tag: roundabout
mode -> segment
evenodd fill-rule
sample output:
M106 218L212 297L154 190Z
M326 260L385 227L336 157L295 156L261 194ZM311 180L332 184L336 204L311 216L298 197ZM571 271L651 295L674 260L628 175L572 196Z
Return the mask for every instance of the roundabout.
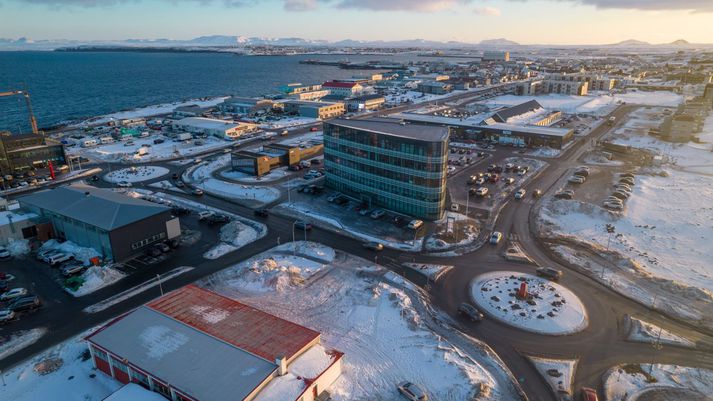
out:
M488 316L501 322L526 331L547 335L562 335L571 334L584 330L588 324L586 309L579 299L573 292L561 285L533 275L509 271L496 271L476 276L471 283L470 288L471 297L476 306Z
M141 182L158 178L170 173L167 168L158 166L139 166L137 167L131 167L118 170L108 173L103 177L105 181L112 183L126 182L131 183Z

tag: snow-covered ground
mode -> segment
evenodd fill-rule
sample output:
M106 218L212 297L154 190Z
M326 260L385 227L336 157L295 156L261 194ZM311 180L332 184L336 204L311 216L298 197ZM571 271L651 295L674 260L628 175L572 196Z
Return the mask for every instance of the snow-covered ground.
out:
M36 328L33 329L15 332L7 336L0 336L0 360L19 351L24 348L34 343L42 337L46 332L46 328Z
M321 332L323 346L345 352L342 375L328 390L335 401L376 399L392 401L401 400L395 385L405 379L424 385L432 400L469 400L482 388L490 393L484 400L508 400L517 399L510 376L488 354L475 351L478 347L474 342L466 341L463 349L452 342L435 334L429 327L434 322L423 308L422 299L407 290L384 281L385 271L364 260L340 253L336 254L331 264L322 264L314 261L309 254L300 257L301 243L298 247L297 258L292 256L292 244L288 243L201 280L198 284L223 294ZM329 258L331 254L321 246L308 247L310 254L317 252ZM461 338L456 332L449 331L449 336Z
M259 127L265 129L276 129L289 128L296 127L304 125L312 124L322 121L319 119L304 117L293 116L289 117L285 117L275 121L260 123Z
M221 227L219 237L222 242L203 254L203 256L208 259L216 259L226 254L237 250L261 237L260 233L254 228L245 224L238 220L234 220Z
M150 117L158 115L173 113L174 108L191 105L196 105L200 107L211 107L223 102L227 97L217 97L203 100L196 99L192 100L154 105L113 113L89 119L73 125L72 126L82 127L90 125L96 125L105 124L111 121L127 119L132 119Z
M88 331L55 346L3 374L6 385L0 391L0 398L4 400L21 401L65 401L69 400L100 401L122 386L119 382L104 374L93 369L92 362L88 357L88 351L83 338L92 332ZM57 370L43 374L37 371L38 364L44 361L48 365L62 364Z
M411 90L405 91L404 90L385 95L385 103L388 105L399 105L405 103L422 103L434 100L437 100L449 97L455 95L465 93L465 91L460 90L451 92L451 93L441 95L429 94L424 94L420 92Z
M547 335L564 335L578 332L586 328L588 324L587 314L584 306L576 295L561 285L539 277L523 273L504 271L497 271L483 274L475 277L471 284L471 296L475 304L487 315L504 323L524 330ZM516 294L522 282L527 283L527 291L532 296L528 299L517 299Z
M416 263L412 263L408 262L403 264L403 266L418 272L426 276L430 279L435 281L441 276L450 270L455 266L451 265L431 264Z
M656 343L674 345L689 348L695 347L695 343L689 339L671 332L651 323L633 317L629 317L629 333L627 337L627 340L635 342L650 343Z
M526 356L530 361L538 372L543 377L555 394L562 395L572 395L572 383L578 360L574 359L555 359L531 356Z
M131 144L127 141L120 141L88 148L83 148L79 146L67 147L67 154L73 156L81 156L107 162L142 163L189 156L231 146L237 142L228 141L212 136L201 140L203 144L197 146L193 140L189 141L175 142L170 139L158 134L153 134L147 137L133 139ZM156 144L152 141L156 139L163 139L164 143ZM144 154L137 154L140 148Z
M684 101L684 97L675 93L662 91L652 92L634 91L621 94L602 94L596 93L586 96L582 96L551 94L535 96L527 96L505 95L492 98L478 103L494 107L517 105L532 100L536 100L545 108L549 110L557 110L567 113L575 113L605 115L611 112L618 104L625 103L655 106L663 106L672 107L676 106Z
M240 201L251 201L261 205L268 204L280 198L280 192L277 188L265 186L253 186L233 183L214 178L212 174L217 170L227 167L230 162L230 155L223 155L208 163L205 163L195 168L186 170L183 176L183 180L213 195L229 199Z
M555 158L559 157L562 151L561 149L556 149L548 147L539 147L532 149L528 149L525 153L525 155L530 156L546 158Z
M648 364L633 364L617 366L606 372L603 378L606 401L635 401L642 399L702 401L710 401L711 387L713 380L713 371L706 369L656 364L652 366ZM657 392L658 398L641 397L642 395L649 392Z
M38 251L53 250L60 251L72 255L76 261L82 262L85 266L90 266L92 258L97 258L101 259L101 256L95 249L87 247L82 247L70 241L61 242L61 243L54 239L50 239L41 246Z
M244 183L269 183L278 180L287 176L287 168L283 167L284 168L277 168L262 176L258 177L254 175L230 169L231 170L224 170L220 172L220 176L224 177L224 178Z
M169 170L167 168L158 166L136 166L110 172L104 176L104 180L111 183L116 183L124 181L131 183L146 181L158 178L168 174Z

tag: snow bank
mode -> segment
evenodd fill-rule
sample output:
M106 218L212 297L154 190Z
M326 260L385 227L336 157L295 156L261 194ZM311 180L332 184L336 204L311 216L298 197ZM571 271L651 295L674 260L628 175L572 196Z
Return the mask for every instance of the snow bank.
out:
M533 364L535 368L545 380L555 394L567 394L572 395L572 383L578 360L553 359L531 356L527 356L528 360Z
M650 343L656 343L673 345L677 345L682 347L691 348L695 347L695 343L687 338L675 334L658 326L633 317L628 317L628 321L630 328L627 340L635 342Z
M20 257L26 255L30 252L29 240L25 239L19 239L9 238L8 243L5 247L10 253L13 257Z
M708 399L713 381L713 371L700 368L683 367L675 365L666 365L633 364L617 366L606 372L603 378L605 396L606 401L636 401L640 395L648 391L659 391L662 395L655 399L672 399L694 401L704 401Z
M219 237L222 242L209 250L202 256L208 259L216 259L228 253L236 250L248 244L253 242L259 238L259 234L257 230L237 220L234 220L221 227Z
M85 281L75 292L66 287L65 288L70 294L76 297L87 295L107 286L111 285L125 277L125 275L119 271L109 266L90 266L80 277Z
M34 329L15 332L7 336L0 337L0 360L1 360L17 352L38 341L47 331L45 328L36 328Z

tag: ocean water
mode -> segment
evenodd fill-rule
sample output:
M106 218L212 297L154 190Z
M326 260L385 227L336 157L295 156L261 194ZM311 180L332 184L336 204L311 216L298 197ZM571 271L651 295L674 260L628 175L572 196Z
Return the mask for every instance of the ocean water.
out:
M215 53L143 53L121 52L71 53L59 52L0 52L0 92L15 89L27 89L30 94L35 115L41 128L69 121L149 105L202 97L228 95L257 96L275 92L280 85L293 82L318 83L331 79L352 77L365 71L339 69L335 67L299 64L299 60L310 59L340 60L345 57L333 56L241 56ZM0 98L0 130L29 132L29 126L24 99L17 96ZM349 61L394 60L393 57L371 56L348 56Z

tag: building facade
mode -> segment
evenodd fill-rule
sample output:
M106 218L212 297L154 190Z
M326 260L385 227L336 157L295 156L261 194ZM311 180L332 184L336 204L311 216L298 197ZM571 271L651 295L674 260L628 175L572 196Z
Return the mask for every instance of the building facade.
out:
M199 117L188 117L175 122L171 125L174 131L181 131L218 137L225 139L235 139L245 134L256 131L259 127L255 124L240 122L231 122L222 120Z
M385 98L381 95L374 94L372 95L365 95L352 98L346 100L347 109L351 112L355 111L359 111L370 110L368 111L376 110L382 107L385 102Z
M510 59L510 53L506 51L485 51L483 55L482 60L486 62L508 62Z
M439 95L446 94L452 92L454 88L453 84L443 81L426 81L418 84L417 91L427 94L434 94Z
M265 112L271 110L274 103L272 100L255 98L239 97L234 96L225 100L218 105L218 109L224 112L239 114L255 114L259 112Z
M181 232L179 220L171 214L171 209L164 206L133 198L108 190L85 186L62 186L50 190L40 191L18 198L21 208L36 214L38 221L51 223L53 238L71 241L80 246L93 248L107 260L122 261L141 253L150 245L180 236Z
M324 143L326 186L358 199L371 206L378 206L401 213L428 220L436 220L442 217L445 205L449 132L448 128L406 124L390 119L354 120L338 119L326 123L324 129Z
M47 140L42 136L34 134L22 134L20 135L0 135L0 173L3 175L14 174L30 170L34 168L44 168L50 161L57 167L66 164L66 158L63 144L53 142Z
M292 114L310 118L325 119L336 117L345 113L345 104L341 102L321 102L311 101L290 100L282 102L284 112L287 114Z
M322 84L322 89L329 90L331 95L342 97L350 97L358 94L364 89L362 85L358 83L354 82L343 82L332 81Z
M544 81L543 86L543 91L546 93L550 93L568 95L585 96L588 92L588 82L570 81L565 81L551 80L549 79Z

